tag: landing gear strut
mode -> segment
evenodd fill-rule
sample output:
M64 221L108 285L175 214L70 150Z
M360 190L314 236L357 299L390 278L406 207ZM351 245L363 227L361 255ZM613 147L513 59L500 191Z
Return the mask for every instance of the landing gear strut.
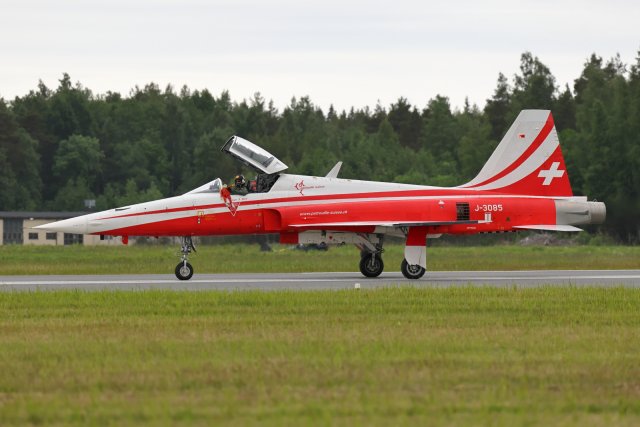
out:
M189 262L188 264L188 254L193 250L194 254L196 251L195 247L193 244L191 236L182 236L181 253L182 253L181 262L175 267L175 273L176 277L180 280L188 280L192 277L194 272L193 268Z

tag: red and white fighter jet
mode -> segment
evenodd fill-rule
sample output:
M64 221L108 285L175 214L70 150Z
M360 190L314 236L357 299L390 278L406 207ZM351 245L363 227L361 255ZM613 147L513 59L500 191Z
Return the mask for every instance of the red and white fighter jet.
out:
M381 255L385 236L398 236L407 240L401 270L405 277L415 279L422 277L426 269L426 240L447 234L469 234L526 230L579 231L576 225L602 223L606 215L605 204L573 195L552 115L547 110L524 110L519 115L478 175L466 184L451 188L343 179L337 177L341 162L324 177L285 174L286 165L261 148L237 136L231 137L221 149L259 171L256 180L249 183L250 192L245 195L231 195L219 178L179 196L103 211L44 225L37 228L70 233L121 236L125 244L130 236L182 236L182 258L174 271L178 279L186 280L192 277L194 270L188 260L193 236L279 233L281 243L354 244L361 250L360 270L366 277L376 277L382 273L384 266Z

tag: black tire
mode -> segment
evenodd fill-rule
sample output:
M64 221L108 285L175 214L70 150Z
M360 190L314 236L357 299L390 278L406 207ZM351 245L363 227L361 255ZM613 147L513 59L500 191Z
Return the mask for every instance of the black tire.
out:
M193 268L190 263L187 263L181 262L176 266L175 273L176 277L180 280L188 280L192 277L194 272Z
M419 279L426 273L426 269L418 265L409 265L405 258L402 260L401 267L401 271L404 276L408 279L413 279L411 280Z
M369 253L368 255L362 256L359 265L360 270L363 275L370 278L377 277L381 274L384 268L384 264L382 259L378 254Z

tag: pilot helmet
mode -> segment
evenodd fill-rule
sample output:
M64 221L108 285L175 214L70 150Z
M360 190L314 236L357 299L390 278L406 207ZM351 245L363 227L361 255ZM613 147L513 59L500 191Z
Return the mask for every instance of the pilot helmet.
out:
M243 175L237 175L234 180L236 186L244 186L245 184L245 179Z

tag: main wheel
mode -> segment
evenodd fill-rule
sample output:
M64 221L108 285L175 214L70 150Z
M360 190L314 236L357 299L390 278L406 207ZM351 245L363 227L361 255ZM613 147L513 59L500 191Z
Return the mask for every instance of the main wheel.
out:
M408 279L418 279L422 277L427 270L419 265L409 265L405 258L402 260L401 267L401 271L404 276Z
M176 266L175 273L176 277L180 280L189 280L192 276L194 272L193 267L188 263L181 262Z
M379 276L382 272L384 268L384 264L381 257L376 254L370 253L361 257L359 266L362 274L367 277L375 277Z

